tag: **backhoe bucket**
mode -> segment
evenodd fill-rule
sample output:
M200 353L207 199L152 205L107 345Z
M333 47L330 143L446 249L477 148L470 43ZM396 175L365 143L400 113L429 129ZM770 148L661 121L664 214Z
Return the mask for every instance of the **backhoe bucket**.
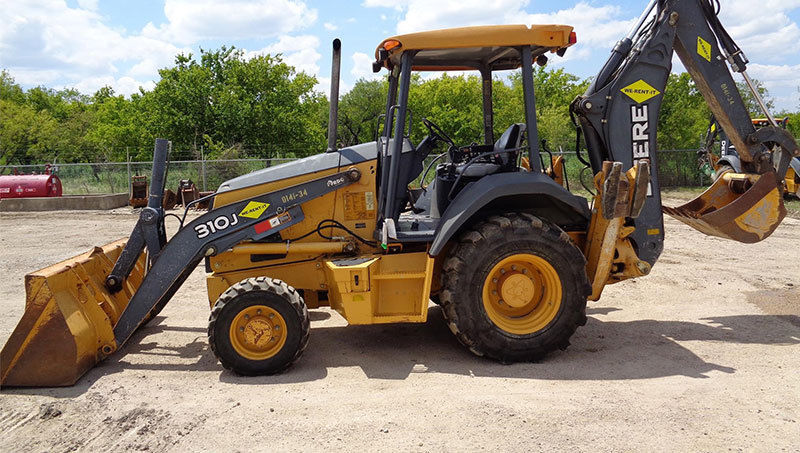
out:
M761 175L728 173L727 172L717 179L714 184L699 196L686 204L673 208L663 206L663 212L704 233L745 243L755 243L768 237L780 223L786 214L782 196L774 173L766 173ZM735 189L747 187L740 191Z
M111 294L106 288L104 282L127 241L122 239L25 276L26 304L22 318L0 353L0 386L68 386L73 384L88 370L116 349L113 327L141 283L144 276L145 254L141 255L121 291Z

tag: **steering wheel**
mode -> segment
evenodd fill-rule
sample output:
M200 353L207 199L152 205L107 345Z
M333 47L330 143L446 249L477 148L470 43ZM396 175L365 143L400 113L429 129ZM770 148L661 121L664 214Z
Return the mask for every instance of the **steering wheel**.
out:
M441 140L447 143L450 147L452 149L457 147L455 143L439 126L435 124L431 121L426 118L422 118L422 123L427 127L432 138Z

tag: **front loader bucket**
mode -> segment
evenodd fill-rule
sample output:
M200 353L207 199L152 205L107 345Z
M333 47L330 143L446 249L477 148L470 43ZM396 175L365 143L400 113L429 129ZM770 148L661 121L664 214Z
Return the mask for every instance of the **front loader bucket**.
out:
M761 175L735 174L731 172L723 174L702 194L686 204L673 208L663 206L663 212L704 233L745 243L754 243L762 240L769 236L785 217L786 212L775 174L767 173ZM740 194L730 187L742 186L746 184L750 186Z
M0 353L0 386L68 386L74 384L83 374L116 349L113 331L114 326L144 277L145 254L141 255L121 291L111 294L103 284L127 240L122 239L25 276L26 304L22 318Z

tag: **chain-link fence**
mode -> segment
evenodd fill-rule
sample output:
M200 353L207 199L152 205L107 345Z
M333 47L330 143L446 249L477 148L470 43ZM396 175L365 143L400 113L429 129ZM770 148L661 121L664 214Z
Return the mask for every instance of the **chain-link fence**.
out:
M62 181L63 193L72 195L87 194L120 193L128 192L131 175L148 175L148 182L152 171L152 162L115 162L113 163L76 163L51 165L50 169L56 173ZM180 180L191 179L201 191L213 191L224 181L253 171L286 162L294 159L229 159L227 160L199 160L171 161L168 168L167 182L166 187L176 191ZM27 174L44 173L48 165L36 165L0 166L0 174L10 174L16 171Z
M656 155L657 159L658 177L661 187L702 187L710 185L712 181L700 169L696 150L659 150ZM578 189L583 185L594 190L591 171L578 159L574 151L561 151L553 153L554 158L559 155L563 156L568 180L571 188ZM549 156L546 153L542 154L545 167L549 166ZM583 158L588 159L584 151Z
M92 194L128 192L131 175L151 175L152 162L121 162L119 163L75 163L54 165L53 169L58 175L62 182L64 194ZM291 158L272 159L183 160L170 162L166 187L176 190L181 179L191 179L201 191L213 191L224 181L250 172L292 160ZM708 178L699 170L696 150L662 150L657 153L659 174L659 179L662 187L695 186L703 186L711 184ZM566 172L571 189L581 189L581 177L586 186L593 187L591 174L576 156L575 151L559 151L553 153L554 157L560 155L564 157ZM46 164L36 165L0 166L0 174L12 174L15 170L21 173L45 173ZM544 165L549 166L549 156L543 152ZM432 179L434 172L432 168L427 179Z

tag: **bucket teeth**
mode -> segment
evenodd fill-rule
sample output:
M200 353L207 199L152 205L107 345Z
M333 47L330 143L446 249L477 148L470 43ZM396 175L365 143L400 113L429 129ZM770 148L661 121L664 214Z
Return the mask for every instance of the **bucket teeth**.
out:
M74 384L82 375L115 349L113 327L136 288L112 294L107 291L104 281L125 244L125 240L119 240L25 276L26 294L25 312L0 354L0 386L65 386ZM142 255L127 282L140 284L144 267Z

